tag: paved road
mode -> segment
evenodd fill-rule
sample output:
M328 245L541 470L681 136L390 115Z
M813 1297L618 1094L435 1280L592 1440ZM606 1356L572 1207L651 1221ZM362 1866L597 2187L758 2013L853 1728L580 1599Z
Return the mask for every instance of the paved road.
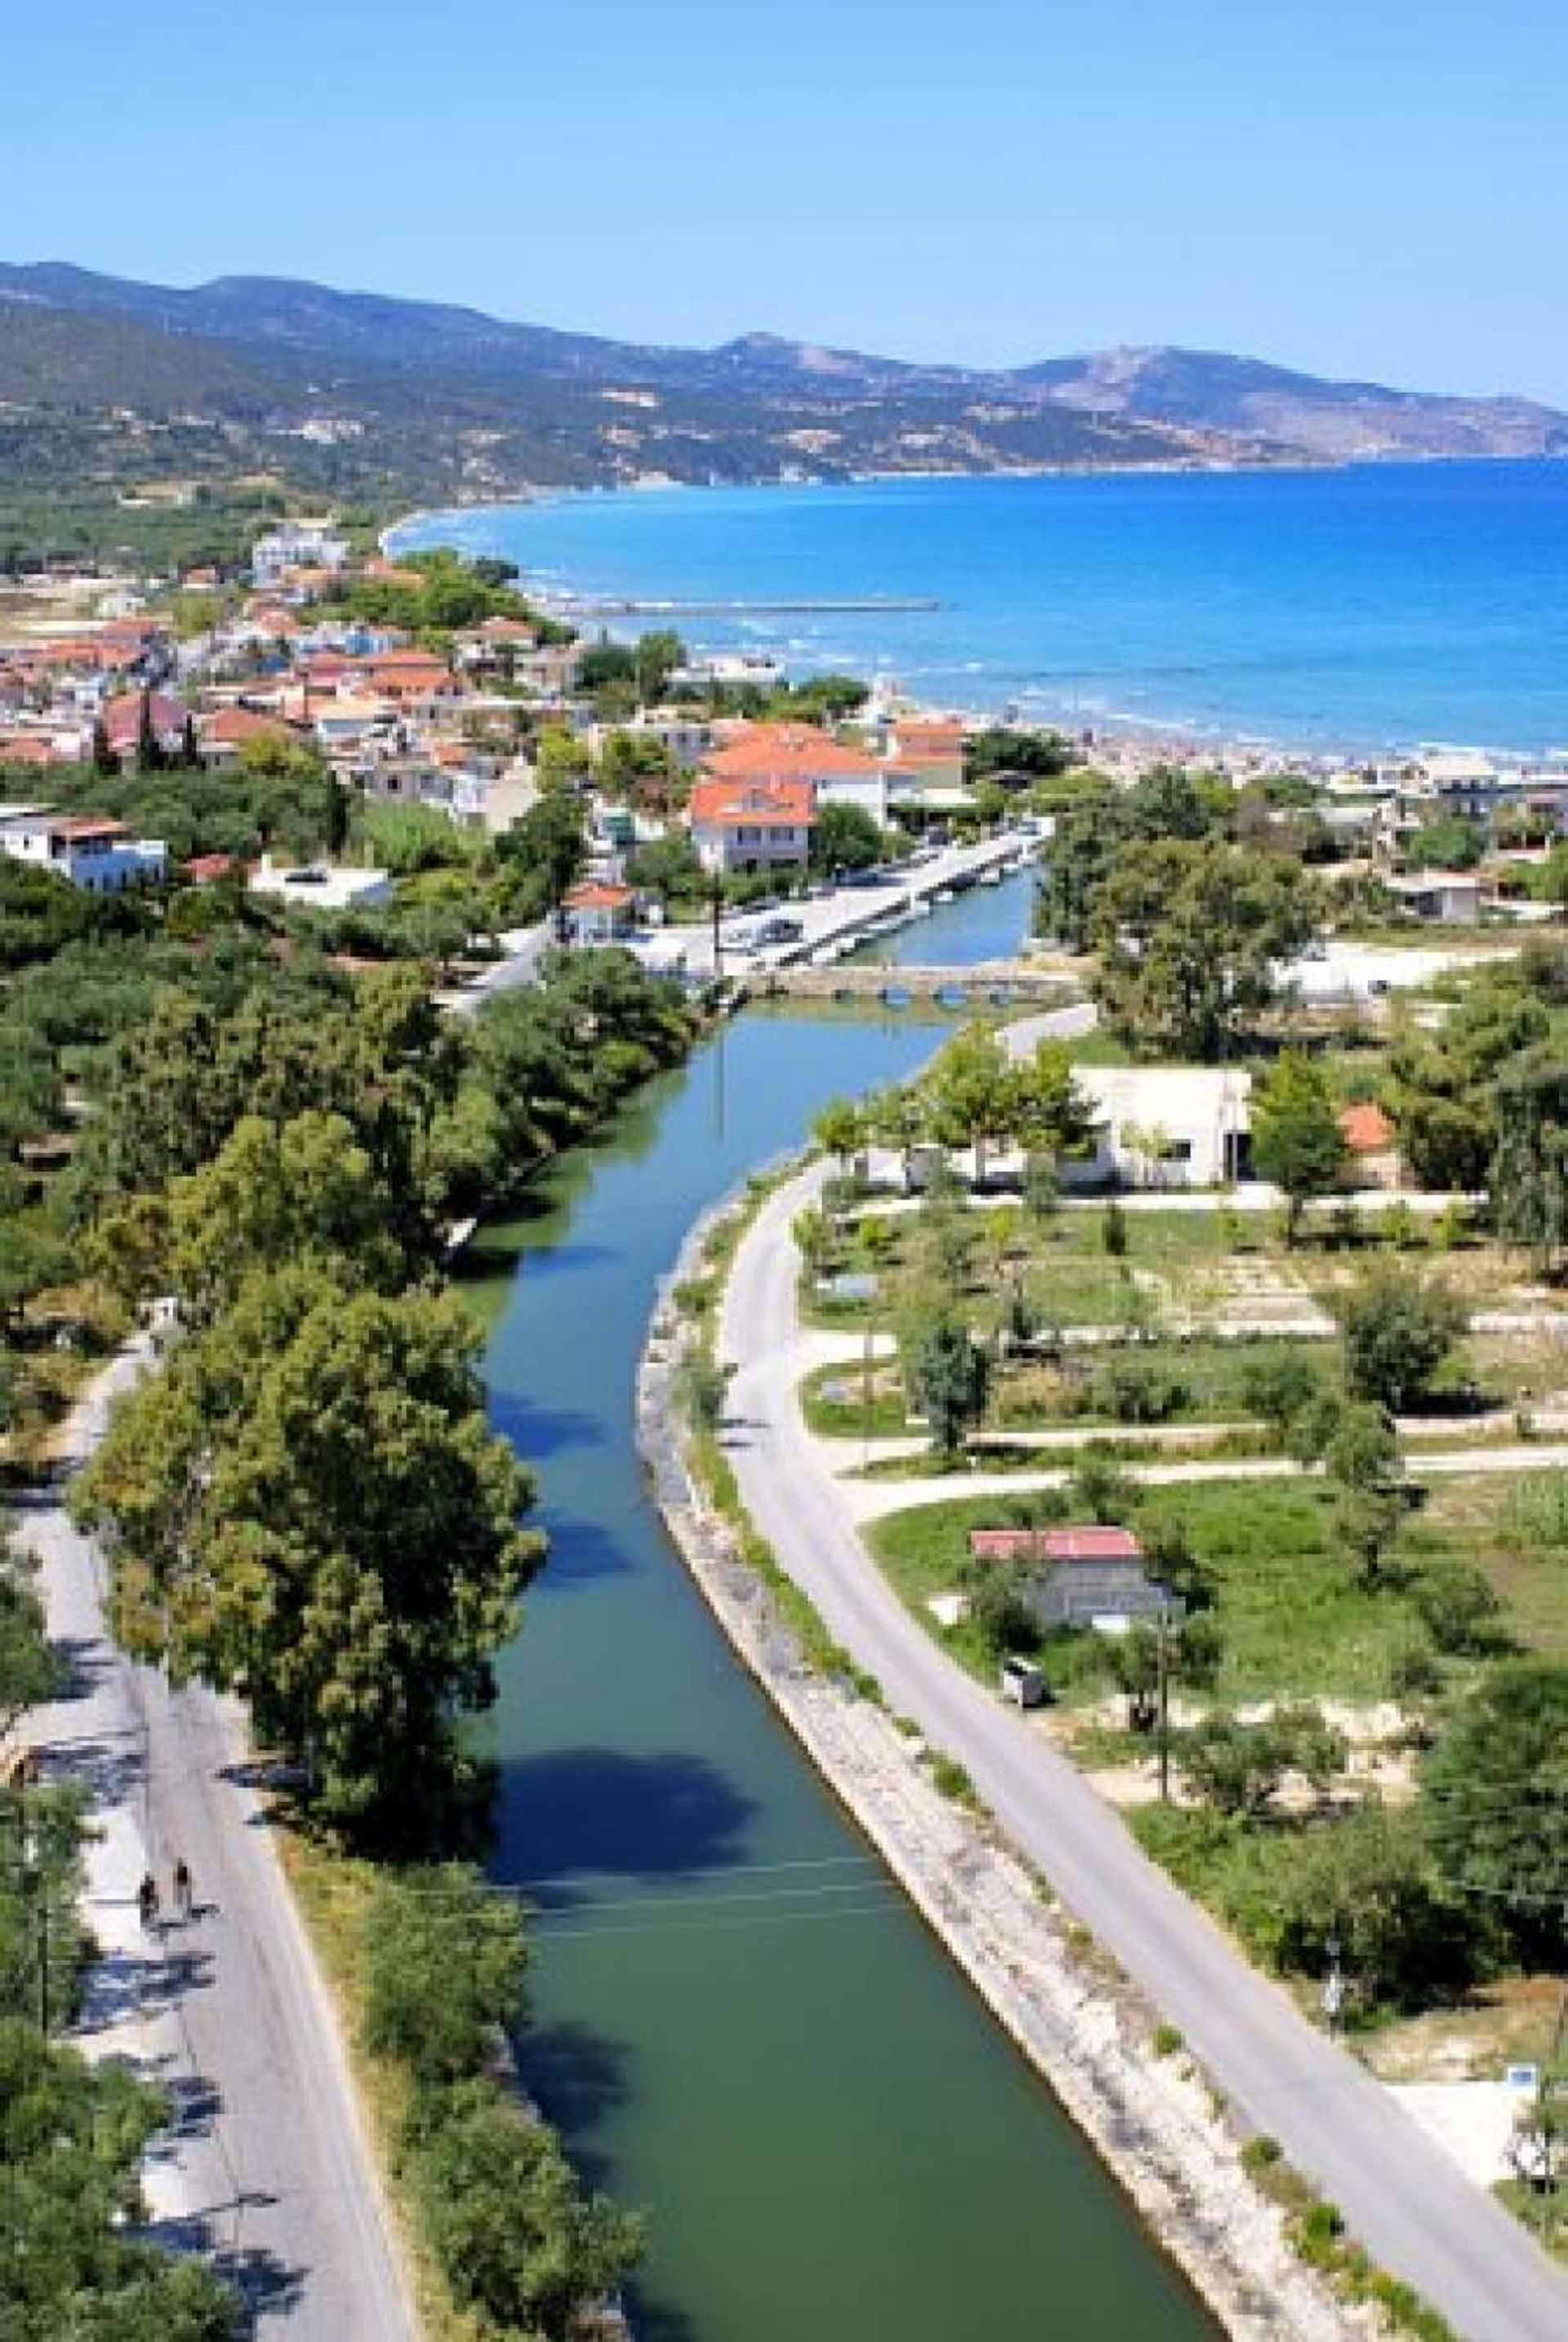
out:
M844 1500L802 1423L793 1386L795 1257L788 1229L818 1176L808 1172L771 1198L740 1247L721 1324L722 1356L733 1364L731 1456L754 1522L819 1608L830 1630L879 1680L894 1710L913 1716L934 1746L960 1758L1002 1826L1185 2038L1228 2098L1335 2203L1376 2259L1414 2285L1471 2342L1558 2342L1568 2330L1568 2283L1550 2267L1523 2229L1464 2177L1373 2077L1308 2024L1283 1993L1243 1961L1220 1931L1144 1857L1119 1821L1062 1756L943 1655L905 1611L865 1553Z
M329 2005L251 1780L240 1719L231 1706L199 1689L173 1693L155 1671L132 1666L107 1642L100 1596L101 1560L51 1496L24 1513L21 1533L40 1558L51 1633L71 1659L73 1694L27 1721L49 1777L75 1776L87 1786L99 1837L87 1849L88 1916L105 1956L90 1978L78 2043L89 2056L124 2057L169 2090L176 2118L152 2147L145 2180L156 2233L171 2243L205 2251L243 2287L255 2335L279 2342L415 2342L397 2261ZM72 1445L80 1457L101 1437L110 1396L140 1371L144 1351L121 1359L78 1413ZM161 1884L167 1925L149 1937L137 1926L135 1888L148 1867ZM182 1853L192 1870L197 1912L188 1926L172 1922L170 1870Z

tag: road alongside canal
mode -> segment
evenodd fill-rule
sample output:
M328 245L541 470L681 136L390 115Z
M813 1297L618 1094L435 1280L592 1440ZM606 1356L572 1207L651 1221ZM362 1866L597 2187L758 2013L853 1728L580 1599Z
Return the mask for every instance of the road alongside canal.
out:
M974 2334L1195 2342L1214 2328L1106 2174L923 1928L736 1662L664 1535L635 1455L632 1385L654 1288L693 1219L749 1168L799 1141L824 1099L909 1073L934 1046L934 1028L892 1016L795 1017L771 1012L737 1019L624 1118L604 1146L563 1161L516 1224L483 1231L467 1267L469 1295L492 1322L487 1364L494 1420L539 1469L554 1553L503 1675L487 1742L502 1770L501 1877L530 1887L537 1905L527 2076L593 2177L650 2210L654 2245L635 2315L641 2342L864 2342L867 2333L932 2342ZM1028 881L990 891L988 955L1016 943L1026 913ZM920 925L934 941L947 912Z

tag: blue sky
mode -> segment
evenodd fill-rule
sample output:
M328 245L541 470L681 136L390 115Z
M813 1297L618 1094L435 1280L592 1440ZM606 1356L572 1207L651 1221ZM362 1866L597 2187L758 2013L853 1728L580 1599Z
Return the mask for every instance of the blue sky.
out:
M0 257L59 259L173 283L251 271L468 302L506 315L645 339L711 343L752 327L915 356L1006 364L1115 342L1183 342L1423 386L1520 390L1568 403L1568 183L1560 113L1568 81L1568 6L1559 0L470 0L442 9L424 0L67 0L65 10L22 9L5 29L5 165Z

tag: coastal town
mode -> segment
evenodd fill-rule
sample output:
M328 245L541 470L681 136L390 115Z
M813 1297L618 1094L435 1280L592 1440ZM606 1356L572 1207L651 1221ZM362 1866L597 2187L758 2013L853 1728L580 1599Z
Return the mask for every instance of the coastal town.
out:
M814 1149L691 1236L641 1363L638 1436L667 1526L729 1637L955 1960L1111 2163L1210 2307L1235 2332L1363 2330L1543 2335L1559 2295L1532 2236L1553 2233L1562 2042L1550 1914L1561 1868L1568 1313L1563 1287L1563 916L1568 902L1568 766L1454 749L1341 758L1040 729L623 626L588 636L506 563L357 544L327 515L263 532L242 575L24 577L0 607L0 876L9 939L5 1445L14 1479L79 1468L81 1493L25 1530L54 1627L105 1654L88 1709L25 1666L11 1711L7 1781L70 1783L85 1736L141 1735L148 1775L92 1790L97 1835L53 1874L61 1945L75 1894L142 1917L95 1925L80 2024L90 2057L221 2077L229 2113L165 2146L149 2105L146 2196L172 2234L240 2157L283 2204L355 2167L359 2230L258 2213L250 2246L197 2221L217 2275L288 2329L264 2268L292 2255L318 2264L302 2333L375 2294L376 2335L409 2332L395 2264L411 2233L425 2277L464 2299L468 2250L432 2211L430 2146L404 2144L389 2214L354 2137L356 2092L434 2088L385 1965L455 1960L484 1903L468 1875L437 1937L395 1884L353 1886L364 1949L345 1959L324 1822L368 1851L404 1774L351 1729L321 1749L254 1638L235 1644L153 1526L190 1466L159 1411L229 1386L228 1324L275 1310L304 1376L312 1326L285 1280L315 1246L344 1307L366 1273L406 1309L558 1149L589 1138L623 1091L735 1016L782 1066L791 1034L903 1023L905 1074L852 1096L816 1090ZM175 2031L128 1978L185 1940L191 1852L250 1930ZM539 1558L511 1448L452 1520L498 1628ZM335 2068L305 2163L277 2153L277 2091L232 2069L275 1960L291 1997L266 2046L278 2077ZM311 1746L321 1781L271 1850L235 1721L197 1686L245 1691L285 1755ZM644 2247L636 2222L598 2202L583 2212L562 2335L609 2317ZM281 1029L203 1096L235 975L263 1020L318 1019L315 1076ZM188 1635L195 1682L153 1711L105 1641L110 1616L131 1653L155 1661ZM372 1183L353 1212L309 1165L320 1144ZM997 910L949 960L946 915L967 898ZM195 1529L220 1589L234 1568L221 1511ZM282 1084L297 1116L273 1136L244 1101ZM175 1937L145 1899L179 1847ZM495 2105L512 2156L559 2153ZM215 1427L201 1478L226 1490L229 1439ZM475 1973L474 2025L509 2015ZM112 1613L95 1578L95 1536L112 1556ZM304 1950L284 1923L297 1895L315 1943ZM448 1651L453 1686L488 1660Z

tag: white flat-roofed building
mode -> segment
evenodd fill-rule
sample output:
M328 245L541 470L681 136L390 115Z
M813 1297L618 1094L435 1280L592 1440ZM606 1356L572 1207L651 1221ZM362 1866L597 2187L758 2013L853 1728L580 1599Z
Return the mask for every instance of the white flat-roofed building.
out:
M95 893L117 893L130 887L162 883L167 873L167 850L163 841L137 838L121 820L92 814L63 814L44 806L0 807L0 849L15 859L52 871L76 886Z
M313 863L295 866L280 864L266 855L249 876L251 892L308 908L335 912L352 908L368 908L384 905L392 899L392 880L388 871Z

